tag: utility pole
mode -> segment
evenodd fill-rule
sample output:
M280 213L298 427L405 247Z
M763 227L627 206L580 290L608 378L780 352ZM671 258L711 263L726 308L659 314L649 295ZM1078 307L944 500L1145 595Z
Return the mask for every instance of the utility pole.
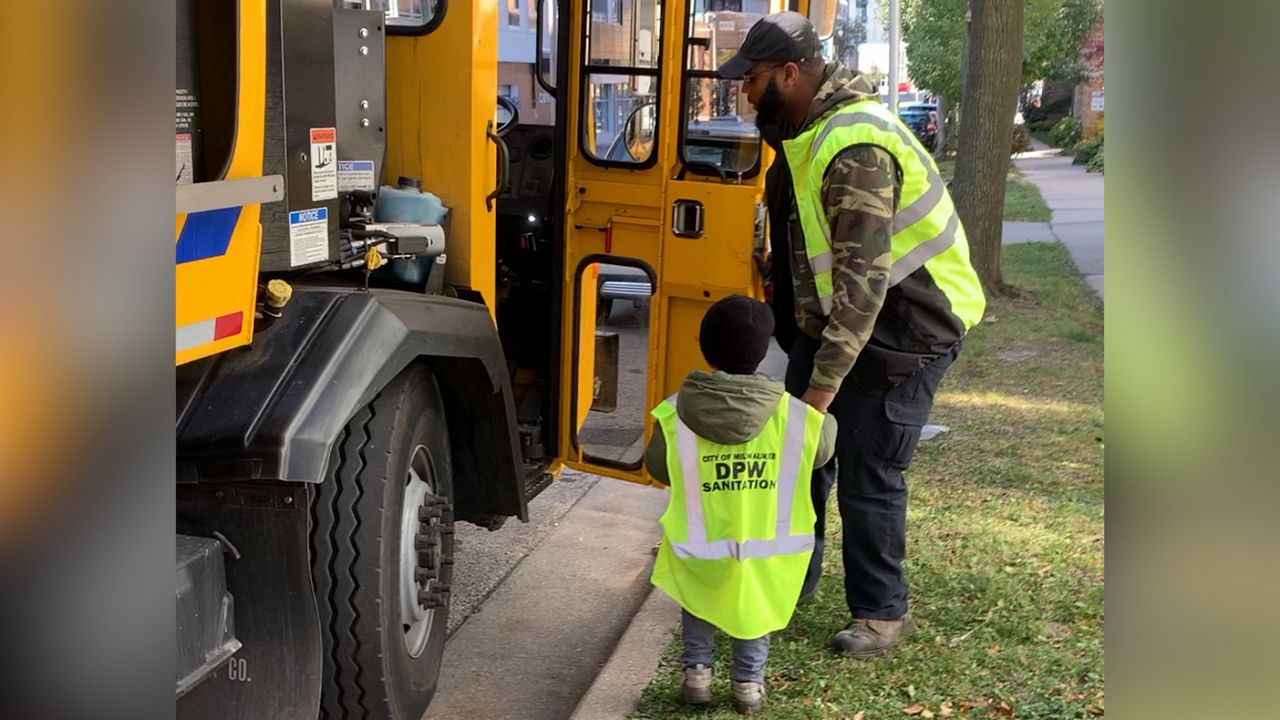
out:
M896 115L899 108L899 81L900 77L901 25L900 0L889 0L889 73L888 77L889 91L889 108Z

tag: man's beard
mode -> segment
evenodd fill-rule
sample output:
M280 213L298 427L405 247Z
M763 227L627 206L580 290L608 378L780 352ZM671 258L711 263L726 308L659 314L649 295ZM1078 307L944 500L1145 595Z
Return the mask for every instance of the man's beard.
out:
M771 78L755 107L756 111L755 124L765 142L775 147L785 137L785 124L784 120L785 102L775 80Z

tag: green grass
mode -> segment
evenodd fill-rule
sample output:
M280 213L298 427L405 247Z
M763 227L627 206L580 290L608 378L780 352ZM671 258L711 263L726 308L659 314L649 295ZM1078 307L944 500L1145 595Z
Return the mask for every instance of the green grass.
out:
M1050 222L1051 212L1044 200L1038 187L1033 183L1022 178L1017 171L1011 169L1007 180L1006 187L1004 210L1004 219L1010 221Z
M1051 212L1036 185L1024 179L1011 162L1005 187L1004 221L1014 221L1050 222ZM938 163L940 171L945 180L950 181L954 174L955 160L946 160Z
M829 651L829 638L848 621L843 599L838 515L832 498L824 576L816 602L800 608L789 628L775 635L766 677L770 694L763 718L883 718L927 717L1005 718L1081 719L1103 714L1103 359L1101 306L1077 275L1062 245L1033 243L1006 247L1003 256L1004 278L1018 289L1015 297L994 300L940 389L931 421L952 428L919 448L908 476L911 489L907 567L917 632L890 656L870 662L841 658ZM728 701L728 643L719 648L714 702L709 709L691 709L678 700L680 673L676 638L632 717L719 720L735 717Z

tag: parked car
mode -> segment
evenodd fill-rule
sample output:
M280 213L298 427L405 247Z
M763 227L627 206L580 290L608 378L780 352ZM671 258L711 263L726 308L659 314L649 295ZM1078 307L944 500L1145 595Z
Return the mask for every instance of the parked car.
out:
M935 148L937 132L937 104L915 103L899 107L899 116L926 148L931 151Z

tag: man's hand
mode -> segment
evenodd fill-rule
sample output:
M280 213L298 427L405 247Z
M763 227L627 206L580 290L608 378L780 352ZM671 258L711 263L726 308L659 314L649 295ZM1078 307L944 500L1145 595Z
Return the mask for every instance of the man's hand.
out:
M818 389L810 386L805 392L801 398L802 401L812 406L821 412L826 413L830 405L834 400L836 393Z

